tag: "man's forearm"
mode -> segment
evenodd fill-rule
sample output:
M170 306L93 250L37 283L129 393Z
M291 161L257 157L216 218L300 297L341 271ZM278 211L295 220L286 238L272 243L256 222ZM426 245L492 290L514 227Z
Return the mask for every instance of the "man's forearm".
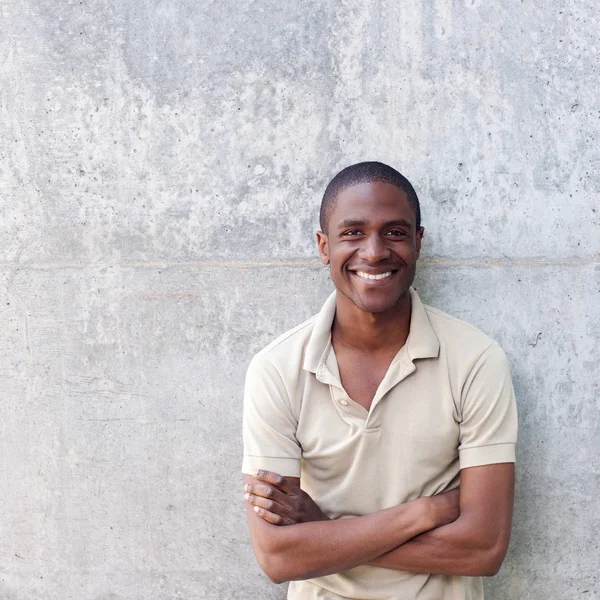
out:
M506 551L506 545L503 540L492 541L481 537L469 522L468 518L461 517L453 523L423 533L391 551L369 562L370 565L416 573L475 576L488 576L496 574L500 567Z
M262 568L273 581L279 583L290 580L305 579L336 573L364 564L387 552L437 525L423 498L369 515L355 518L305 523L283 527L279 527L265 522L253 515L250 522L255 553Z
M478 576L495 574L499 569L508 548L511 527L514 489L514 463L499 463L463 469L461 473L461 516L455 521L425 533L369 563L378 566L417 573Z

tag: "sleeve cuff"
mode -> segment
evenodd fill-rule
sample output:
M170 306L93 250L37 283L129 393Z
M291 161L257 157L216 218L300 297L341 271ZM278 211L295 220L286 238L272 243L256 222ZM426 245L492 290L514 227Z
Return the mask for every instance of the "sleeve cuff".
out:
M291 458L262 457L245 455L243 458L242 473L252 475L255 471L260 469L274 472L289 477L300 477L300 460Z
M515 463L515 444L511 443L503 443L493 445L459 449L459 460L461 469L466 468L490 464L507 463Z

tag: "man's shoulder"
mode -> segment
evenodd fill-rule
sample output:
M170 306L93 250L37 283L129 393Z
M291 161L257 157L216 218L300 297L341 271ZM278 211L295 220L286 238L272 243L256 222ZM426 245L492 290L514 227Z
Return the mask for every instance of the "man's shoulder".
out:
M441 348L445 347L466 354L481 354L488 348L496 343L495 340L475 326L465 321L429 305L424 305L425 310L429 320L439 340Z

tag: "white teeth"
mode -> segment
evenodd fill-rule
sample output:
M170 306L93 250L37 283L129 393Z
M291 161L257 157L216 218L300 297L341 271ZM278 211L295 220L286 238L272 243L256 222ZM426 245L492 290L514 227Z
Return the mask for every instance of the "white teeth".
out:
M391 271L379 274L370 274L358 271L356 271L356 274L360 277L364 279L375 280L379 280L384 279L392 275Z

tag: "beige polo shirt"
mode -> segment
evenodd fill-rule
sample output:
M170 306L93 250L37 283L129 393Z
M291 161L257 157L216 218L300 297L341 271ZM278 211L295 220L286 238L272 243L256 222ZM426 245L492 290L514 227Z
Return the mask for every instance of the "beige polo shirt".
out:
M244 444L243 473L250 474L259 468L301 478L301 485L328 516L335 519L366 515L423 496L429 496L458 485L460 468L514 461L517 432L516 404L507 360L499 345L475 328L436 309L423 305L415 291L411 289L411 325L407 342L394 359L376 393L369 411L352 400L342 387L330 333L335 311L335 292L328 298L319 314L276 339L253 358L247 373L244 403ZM483 596L482 579L456 576L422 575L370 566L362 566L340 573L289 584L288 600L307 600L347 598L365 600L481 600Z

